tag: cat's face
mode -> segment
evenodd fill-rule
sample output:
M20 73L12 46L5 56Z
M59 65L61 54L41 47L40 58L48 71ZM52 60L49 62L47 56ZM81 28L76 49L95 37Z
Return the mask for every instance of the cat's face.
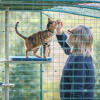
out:
M57 22L56 21L52 21L49 17L48 20L47 29L51 30L55 30L57 26Z

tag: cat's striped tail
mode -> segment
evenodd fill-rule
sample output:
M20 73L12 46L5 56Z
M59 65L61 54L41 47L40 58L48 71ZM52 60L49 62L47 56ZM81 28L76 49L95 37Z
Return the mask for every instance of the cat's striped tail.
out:
M20 36L23 40L24 38L24 40L28 38L24 36L19 33L17 27L19 22L17 22L15 26L15 30L18 36Z

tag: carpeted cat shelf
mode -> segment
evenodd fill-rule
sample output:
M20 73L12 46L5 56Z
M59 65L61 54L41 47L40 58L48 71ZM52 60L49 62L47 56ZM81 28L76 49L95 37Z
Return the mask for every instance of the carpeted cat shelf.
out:
M13 62L13 61L16 62L26 62L27 63L28 62L33 63L37 62L41 63L45 62L43 63L50 62L52 61L52 58L48 57L47 58L47 59L35 57L34 56L30 56L27 58L24 56L11 56L10 55L9 60Z

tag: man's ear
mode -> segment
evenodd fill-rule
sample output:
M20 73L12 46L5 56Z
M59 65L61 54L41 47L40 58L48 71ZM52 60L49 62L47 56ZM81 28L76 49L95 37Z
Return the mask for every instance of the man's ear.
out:
M49 17L48 19L48 22L52 21Z

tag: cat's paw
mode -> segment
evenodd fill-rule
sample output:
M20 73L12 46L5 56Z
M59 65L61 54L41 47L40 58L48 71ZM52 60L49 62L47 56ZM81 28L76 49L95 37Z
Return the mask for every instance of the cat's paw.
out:
M28 58L28 56L25 57Z
M38 56L38 58L43 58L40 56Z
M45 55L44 57L45 61L47 58Z

